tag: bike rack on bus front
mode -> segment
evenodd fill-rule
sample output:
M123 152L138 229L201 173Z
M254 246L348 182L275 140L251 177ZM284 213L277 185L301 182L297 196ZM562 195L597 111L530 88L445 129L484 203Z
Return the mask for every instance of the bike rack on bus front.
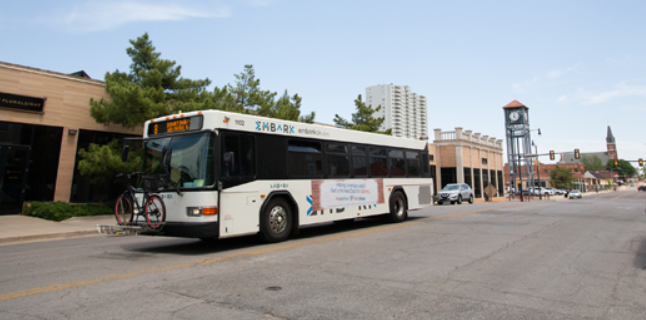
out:
M131 225L104 225L96 224L97 231L102 234L114 235L123 236L132 236L148 232L159 232L165 223L161 223L161 227L153 228L145 224Z

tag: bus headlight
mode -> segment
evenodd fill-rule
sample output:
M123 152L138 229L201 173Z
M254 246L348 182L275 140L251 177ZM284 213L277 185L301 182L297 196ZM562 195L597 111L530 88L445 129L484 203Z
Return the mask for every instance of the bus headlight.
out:
M193 217L204 216L213 215L217 215L219 211L217 207L187 207L187 215Z

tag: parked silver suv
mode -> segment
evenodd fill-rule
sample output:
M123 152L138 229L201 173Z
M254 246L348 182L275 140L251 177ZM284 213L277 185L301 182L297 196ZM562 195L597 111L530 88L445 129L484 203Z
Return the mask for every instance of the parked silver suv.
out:
M463 200L467 200L469 203L473 203L473 193L471 188L466 184L461 183L457 184L448 184L438 193L437 202L439 206L446 202L450 202L452 204L456 203L461 204Z

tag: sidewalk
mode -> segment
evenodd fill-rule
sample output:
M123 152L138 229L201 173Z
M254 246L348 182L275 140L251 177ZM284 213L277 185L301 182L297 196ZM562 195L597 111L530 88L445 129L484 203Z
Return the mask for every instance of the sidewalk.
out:
M60 239L84 236L99 235L95 225L100 224L115 225L116 221L114 215L108 215L89 217L75 217L60 222L56 222L28 216L18 215L0 215L0 245L12 243L25 242L52 239Z

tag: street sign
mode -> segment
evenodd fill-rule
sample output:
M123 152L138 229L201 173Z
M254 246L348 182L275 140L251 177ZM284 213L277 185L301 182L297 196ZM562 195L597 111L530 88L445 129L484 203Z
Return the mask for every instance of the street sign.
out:
M485 188L485 193L488 197L490 200L495 195L497 191L495 187L491 184L490 184L486 187Z

